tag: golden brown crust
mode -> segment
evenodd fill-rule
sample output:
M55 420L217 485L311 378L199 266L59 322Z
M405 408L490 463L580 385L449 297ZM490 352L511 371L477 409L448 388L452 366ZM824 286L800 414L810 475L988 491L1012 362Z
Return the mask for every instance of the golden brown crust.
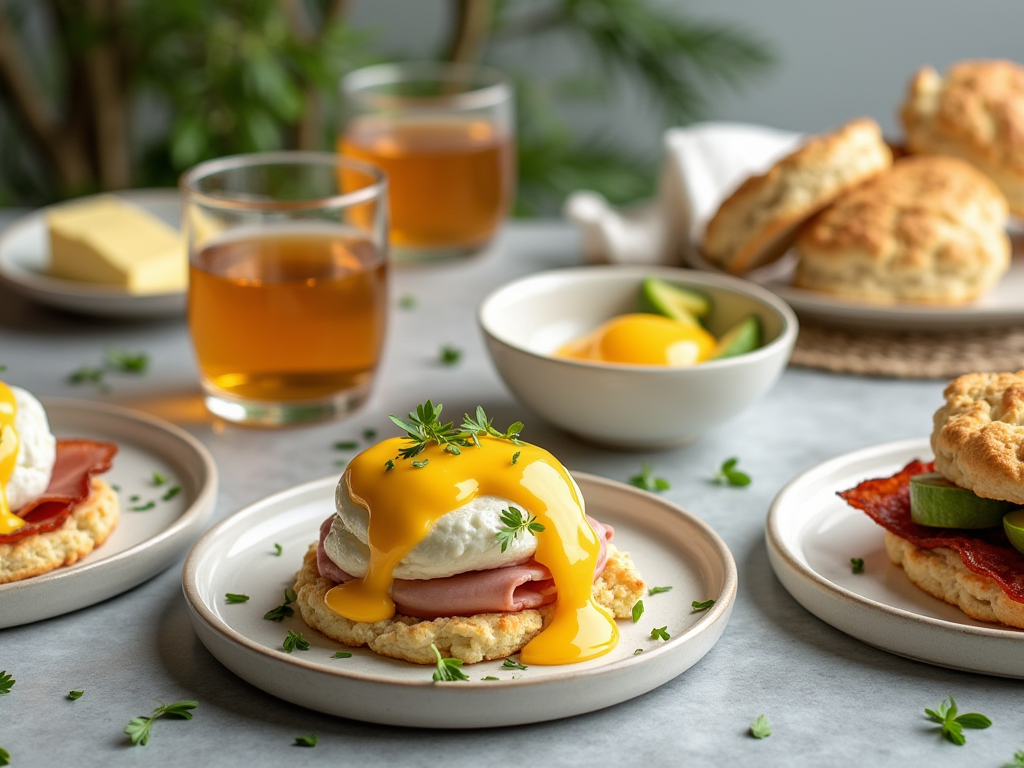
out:
M396 614L392 619L371 624L345 619L327 608L323 598L334 583L320 577L316 562L316 546L312 545L296 577L295 588L300 615L308 626L341 643L355 647L365 645L378 654L419 664L433 664L436 660L430 645L435 644L442 656L457 658L467 663L504 658L519 651L540 632L550 609L528 610L512 613L479 614L468 617L443 617L431 621ZM633 605L643 596L645 585L629 556L609 545L609 557L605 570L595 582L593 592L594 599L620 619L630 617Z
M931 443L935 456L936 469L952 482L973 491L979 496L1024 504L1024 369L1015 373L971 373L953 380L943 392L947 403L934 413Z
M836 196L891 166L891 152L883 141L878 125L870 119L855 120L828 134L812 137L800 148L773 165L766 173L750 177L723 202L707 226L702 251L707 258L735 274L740 274L777 258L792 244L796 227L833 200Z
M946 547L924 549L886 530L885 537L886 549L891 561L903 568L910 581L929 594L959 608L971 618L981 621L993 622L1024 629L1024 604L1011 599L994 580L969 570L956 552Z
M955 63L942 78L931 66L920 69L912 79L900 114L906 131L908 148L914 153L951 155L968 161L990 176L1004 192L1014 213L1024 216L1024 67L1007 60L977 60Z
M56 530L27 537L12 544L0 544L0 585L41 575L60 567L74 564L106 540L118 521L119 513L118 496L102 478L92 478L90 496L77 505L63 525Z
M1005 230L1007 207L1004 196L990 179L966 162L954 158L918 156L897 161L892 168L839 197L802 229L795 246L800 258L794 282L798 286L879 303L912 302L939 304L956 304L972 300L992 289L1009 267L1011 245Z

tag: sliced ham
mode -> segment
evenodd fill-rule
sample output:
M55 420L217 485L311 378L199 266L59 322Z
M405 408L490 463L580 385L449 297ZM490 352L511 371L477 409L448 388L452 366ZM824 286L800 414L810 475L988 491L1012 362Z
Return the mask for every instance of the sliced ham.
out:
M432 619L444 616L465 616L479 613L512 612L539 607L553 602L556 598L554 581L548 569L533 559L526 562L488 570L468 572L445 578L422 580L395 579L391 593L398 613L419 618ZM333 515L321 525L317 557L320 576L336 583L344 583L354 578L336 565L326 553L323 542L332 527ZM600 547L594 575L595 580L603 571L608 557L607 545L614 533L613 528L587 517L597 534Z
M12 533L0 536L0 544L10 544L36 534L49 532L60 528L70 515L76 505L85 500L91 493L91 476L108 471L119 448L112 443L82 439L63 439L57 441L55 464L48 487L40 498L16 510L15 514L25 520L26 524Z

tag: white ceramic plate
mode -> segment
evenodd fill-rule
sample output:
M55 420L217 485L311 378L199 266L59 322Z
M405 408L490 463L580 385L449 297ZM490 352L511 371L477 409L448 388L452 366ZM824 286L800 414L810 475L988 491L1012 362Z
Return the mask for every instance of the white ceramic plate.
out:
M303 555L316 538L320 523L334 512L335 476L280 492L238 512L203 535L186 560L182 581L194 628L204 644L230 671L276 697L330 714L384 724L437 728L506 726L555 719L600 709L648 692L683 672L706 654L725 630L733 605L738 581L734 561L723 541L702 521L663 499L611 480L574 473L586 499L588 513L616 528L615 545L630 553L649 585L672 585L672 591L643 599L647 610L638 624L620 620L621 643L611 654L582 664L549 667L533 666L521 673L502 668L502 662L486 662L465 667L470 682L433 683L432 668L381 657L364 648L352 649L352 658L332 660L331 655L343 647L305 626L298 615L279 624L262 619L264 613L281 602L284 588L292 585ZM286 654L281 645L288 630L300 631L312 643L309 651ZM667 626L671 639L665 642L650 639L651 628ZM715 598L712 609L694 614L691 601ZM252 599L242 604L226 604L225 593L245 593ZM284 548L281 556L275 556L274 543ZM481 681L484 676L498 676L500 681Z
M1024 631L972 620L956 608L926 594L907 579L901 568L890 563L884 547L884 530L862 512L847 505L836 493L853 487L866 478L890 476L914 459L931 460L932 452L927 438L882 444L842 455L805 472L789 483L775 499L767 519L767 545L770 562L782 584L805 608L836 628L871 645L905 657L945 667L1009 677L1024 678ZM864 573L852 574L850 558L864 558Z
M23 217L3 230L0 240L0 282L40 303L60 309L98 316L119 317L159 317L183 315L186 304L186 292L180 291L167 293L136 295L114 286L95 285L52 277L47 272L49 261L49 247L44 208ZM118 196L138 205L176 228L180 227L181 205L179 193L171 188L117 192Z
M83 401L43 399L53 433L58 437L81 437L115 442L119 449L111 469L102 476L109 483L120 488L120 520L107 541L76 564L40 576L0 586L0 629L53 617L100 602L136 586L171 565L200 534L214 507L218 476L211 456L195 438L173 425L148 416L112 406ZM175 484L182 490L170 501L162 501L161 496ZM155 488L151 481L154 471L167 477L167 484ZM146 511L130 511L132 506L143 506L152 499L156 506Z
M885 306L873 305L796 287L791 284L797 260L791 252L778 262L752 271L744 277L763 286L783 299L800 315L838 326L890 330L952 331L973 328L1005 326L1024 322L1024 257L1019 248L1020 229L1014 229L1010 234L1015 237L1015 254L1009 270L992 292L974 303L957 307L943 307L919 305ZM724 274L723 270L704 259L695 248L689 248L686 260L695 268Z

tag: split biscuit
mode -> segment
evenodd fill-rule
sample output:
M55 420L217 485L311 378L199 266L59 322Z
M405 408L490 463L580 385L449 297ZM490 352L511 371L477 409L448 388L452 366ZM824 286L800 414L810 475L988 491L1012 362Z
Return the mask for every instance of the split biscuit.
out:
M936 469L950 481L983 497L1024 504L1024 369L1014 373L971 373L953 380L944 391L946 403L934 413L931 444L935 457Z
M53 531L31 535L10 544L0 544L0 585L41 575L60 567L74 564L106 540L118 521L119 513L119 504L116 492L101 478L92 478L90 495L76 506L61 527Z
M702 249L704 257L735 274L741 274L780 257L792 244L798 226L842 193L888 168L892 162L891 151L882 139L879 125L870 119L857 119L828 134L811 137L803 146L773 165L766 173L750 177L723 202L707 226Z
M921 68L912 79L900 115L906 131L908 149L913 153L954 156L971 163L991 178L1000 188L1008 200L1011 212L1024 217L1024 67L1008 60L976 60L960 62L951 66L944 78L932 67Z
M890 559L893 563L902 567L910 581L929 594L959 608L967 615L975 620L1001 623L1005 625L1024 629L1024 604L1010 598L996 581L988 577L975 573L967 568L958 554L948 547L922 548L886 530L885 537L885 546Z
M1011 244L1005 230L1007 206L1004 196L991 180L968 163L954 158L919 156L898 160L892 168L842 195L803 227L794 246L800 258L794 280L796 286L879 304L907 303L960 304L976 299L992 289L1010 266Z
M307 553L295 581L296 603L304 623L330 638L352 647L365 645L378 654L419 664L433 664L437 660L429 645L434 644L443 657L453 657L468 663L504 658L516 653L539 633L552 608L530 609L517 612L476 614L468 617L445 617L427 620L397 614L390 619L374 623L356 622L336 614L326 606L325 595L335 584L319 575L316 559L317 546L313 544ZM645 585L629 555L609 545L609 556L605 569L595 582L592 593L595 600L619 619L631 617L632 606L644 595Z

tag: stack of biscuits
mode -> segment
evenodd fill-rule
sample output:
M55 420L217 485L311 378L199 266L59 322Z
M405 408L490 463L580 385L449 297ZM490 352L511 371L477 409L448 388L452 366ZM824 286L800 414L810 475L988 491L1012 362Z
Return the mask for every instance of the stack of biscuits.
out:
M828 134L815 136L764 173L749 178L724 201L707 226L701 251L708 260L736 275L774 261L793 246L798 258L794 283L800 287L876 304L905 303L955 305L972 301L991 291L1009 267L1011 246L1005 228L1009 211L1024 217L1024 67L1008 61L967 61L953 66L945 78L929 67L914 76L901 112L909 155L895 160L875 121L857 119Z

